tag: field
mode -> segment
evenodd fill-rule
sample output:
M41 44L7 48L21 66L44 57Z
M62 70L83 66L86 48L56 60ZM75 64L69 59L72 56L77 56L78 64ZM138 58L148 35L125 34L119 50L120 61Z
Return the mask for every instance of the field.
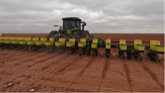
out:
M97 57L81 56L78 55L78 52L72 55L69 55L66 49L56 49L53 53L47 50L33 51L25 51L21 49L11 49L13 50L5 49L0 49L0 92L7 92L11 91L16 92L26 92L30 91L41 92L67 92L65 91L72 92L87 92L85 91L94 92L152 92L164 92L164 62L159 63L151 62L147 55L142 62L134 60L135 59L129 60L119 60L117 53L117 49L112 49L111 56L108 60L104 55L99 54ZM135 35L127 34L122 36L120 35L113 35L109 36L115 40L122 38L133 40L131 39L138 39L147 40L156 39L160 40L163 45L164 43L164 35ZM96 36L107 38L108 35L103 34L93 34ZM10 34L10 36L34 36L30 35ZM13 84L7 87L3 85L11 83ZM9 34L4 34L5 36L9 36ZM42 34L37 36L46 36Z

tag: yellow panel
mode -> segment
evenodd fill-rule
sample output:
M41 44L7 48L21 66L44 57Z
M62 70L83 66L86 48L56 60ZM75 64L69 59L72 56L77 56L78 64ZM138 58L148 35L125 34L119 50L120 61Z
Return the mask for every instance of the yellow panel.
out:
M160 41L156 40L151 40L150 43L150 49L153 50L154 50L155 46L156 45L160 45Z
M40 39L44 44L47 40L47 37L44 37L40 38Z
M70 38L68 43L67 41L66 44L67 47L71 47L75 46L75 43L76 39L74 38Z
M93 43L98 43L98 39L93 39Z
M106 43L111 43L111 39L106 39Z
M86 38L81 38L80 42L82 42L86 43Z
M6 43L4 44L11 44L12 42L8 40L4 42Z
M82 42L78 42L78 47L80 47L81 48L86 46L86 43Z
M4 40L0 40L0 44L5 43L5 41Z
M134 46L135 50L140 51L144 51L145 50L145 46L140 44Z
M75 38L70 38L69 41L71 42L75 42L76 41Z
M142 40L137 40L139 39L135 40L134 39L134 44L142 44Z
M119 44L126 44L126 40L122 39L121 38Z
M24 41L26 39L22 37L20 37L16 39L19 41Z
M63 43L62 44L62 45L66 45L65 44L66 39L64 38L59 38L59 42Z
M63 45L62 42L55 42L55 46L59 47Z
M35 37L31 39L34 41L39 41L39 37Z
M49 41L54 42L55 40L55 38L49 38Z
M69 47L73 47L75 44L76 43L70 42L66 42L66 46Z
M34 43L38 46L44 45L43 44L43 42L42 41L38 41Z
M17 40L16 37L12 37L9 39L13 41Z
M34 45L36 44L32 41L27 41L27 45Z
M106 44L106 49L110 49L111 48L111 44Z
M52 46L53 45L52 42L48 41L49 42L45 42L45 46Z
M165 51L165 47L158 45L156 46L155 47L155 51L158 52L164 52Z
M12 44L19 44L19 42L17 41L12 41Z
M30 37L25 38L26 41L31 41L33 39Z
M79 43L78 41L78 47L80 47L81 48L86 46L86 38L81 38Z
M92 43L91 46L91 48L95 48L93 49L97 48L97 43Z
M127 45L125 44L120 44L120 50L127 50Z
M150 45L160 45L160 41L158 40L150 40Z
M28 43L25 41L19 41L19 44L22 45L26 45Z

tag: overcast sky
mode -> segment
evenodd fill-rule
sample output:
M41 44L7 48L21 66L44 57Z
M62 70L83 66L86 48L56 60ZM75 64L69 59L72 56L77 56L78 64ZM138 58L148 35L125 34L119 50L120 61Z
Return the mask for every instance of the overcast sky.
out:
M87 22L87 26L84 28L88 30L92 33L164 33L164 0L0 0L0 33L48 33L52 30L55 29L59 29L53 27L54 24L58 25L62 25L62 19L60 18L67 17L72 17L70 16L78 17Z

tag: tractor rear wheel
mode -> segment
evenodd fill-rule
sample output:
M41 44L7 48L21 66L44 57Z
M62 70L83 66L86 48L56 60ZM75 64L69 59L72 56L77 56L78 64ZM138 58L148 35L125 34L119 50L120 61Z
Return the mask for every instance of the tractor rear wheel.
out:
M51 37L55 37L55 33L56 34L59 32L55 30L53 30L49 33L49 37L48 35L49 39Z
M89 38L90 34L89 36L89 31L83 31L82 33L82 37L85 38Z

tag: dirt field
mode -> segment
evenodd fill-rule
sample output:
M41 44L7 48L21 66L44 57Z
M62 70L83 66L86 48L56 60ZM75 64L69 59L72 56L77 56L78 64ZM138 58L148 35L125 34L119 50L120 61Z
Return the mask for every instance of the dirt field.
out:
M134 60L135 59L129 60L119 60L116 49L112 49L110 59L106 59L106 57L100 55L94 58L85 56L79 56L78 53L72 55L68 55L67 50L57 50L54 52L48 52L47 50L37 51L10 50L10 49L0 49L0 92L10 92L8 91L19 92L32 91L39 92L64 92L68 91L77 92L84 92L88 91L95 92L127 92L131 91L136 92L164 92L164 62L158 63L151 62L147 56L145 58L142 62ZM11 83L13 84L7 87L3 85ZM160 36L159 39L163 41L163 40Z

